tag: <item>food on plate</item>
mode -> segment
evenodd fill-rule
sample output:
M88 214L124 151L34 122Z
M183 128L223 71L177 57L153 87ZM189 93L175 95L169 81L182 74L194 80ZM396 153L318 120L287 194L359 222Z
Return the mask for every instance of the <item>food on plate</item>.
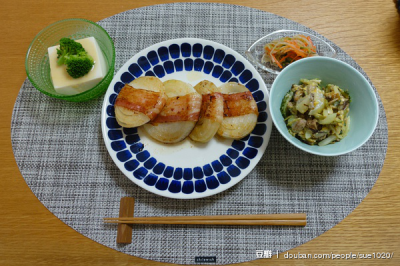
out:
M310 80L304 79L300 79L300 85L294 84L282 100L281 111L286 123L289 133L304 142L311 145L317 144L321 146L337 142L344 138L349 131L350 123L350 118L349 114L351 98L347 92L335 85L329 83L326 87L321 87L321 80L315 79Z
M225 138L240 139L250 134L256 125L258 117L258 107L251 93L244 85L234 82L229 82L220 86L220 88L224 98L224 117L220 127L217 132L217 134Z
M283 37L279 39L274 40L264 46L265 53L262 58L262 63L269 63L277 66L280 68L282 68L293 62L303 58L309 57L317 55L316 48L309 36L299 34L292 37Z
M48 48L48 52L50 68L50 75L55 91L64 95L72 95L80 93L92 88L96 85L103 79L107 72L104 56L95 38L93 37L86 38L74 41L74 40L67 38L62 38L60 41L60 45L53 46Z
M137 127L154 120L164 107L167 99L162 81L156 77L148 76L144 76L136 79L123 87L117 97L115 104L115 114L117 121L121 126L129 128Z
M194 88L198 93L202 95L202 101L199 118L193 130L189 136L192 140L205 143L209 141L213 138L220 126L223 119L224 107L223 95L220 92L220 88L216 87L216 85L208 80L204 80L197 84Z
M186 138L194 128L199 117L202 101L202 97L190 84L177 80L168 80L163 83L167 97L166 103L164 107L154 120L150 123L144 124L144 128L151 137L163 143L176 143Z
M258 113L257 105L251 93L245 86L235 82L230 82L218 87L213 83L207 80L202 81L194 87L188 83L178 80L168 80L163 83L156 77L145 76L136 79L122 88L116 99L114 107L117 121L122 127L136 127L143 126L144 130L153 138L163 143L177 143L189 136L194 141L205 143L211 140L216 133L225 138L240 139L251 133L257 123Z

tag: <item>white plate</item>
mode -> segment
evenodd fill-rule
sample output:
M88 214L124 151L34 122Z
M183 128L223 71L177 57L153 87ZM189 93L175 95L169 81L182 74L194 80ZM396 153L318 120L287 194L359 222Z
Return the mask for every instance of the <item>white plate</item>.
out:
M258 163L265 151L271 134L272 122L267 104L269 95L264 82L259 74L251 64L242 56L233 50L221 44L207 40L191 38L181 38L162 42L151 46L143 50L128 60L116 74L107 91L104 100L101 119L103 137L110 156L122 172L131 180L142 188L159 195L172 198L187 199L206 197L223 191L231 187L243 179ZM215 136L208 144L197 143L187 139L177 144L162 144L148 137L140 127L131 129L123 128L116 122L114 111L114 102L121 88L127 83L142 75L155 75L163 81L171 79L177 79L194 85L205 79L211 81L217 86L230 81L235 81L245 85L253 94L259 108L259 118L256 127L251 134L243 139L233 141Z

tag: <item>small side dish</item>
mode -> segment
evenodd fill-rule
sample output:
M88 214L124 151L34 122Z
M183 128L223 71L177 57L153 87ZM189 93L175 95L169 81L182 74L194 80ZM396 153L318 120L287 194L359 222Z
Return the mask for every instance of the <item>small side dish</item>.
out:
M266 35L255 41L245 52L246 57L255 65L259 68L274 74L278 74L289 65L301 59L320 56L332 58L336 56L336 51L330 44L321 38L306 32L295 30L277 30Z
M48 48L51 80L53 84L55 91L64 95L74 95L83 92L92 88L102 80L107 73L106 64L103 54L94 36L82 39L74 40L67 38L61 38L59 45L53 46Z
M329 83L326 87L321 87L321 80L314 79L310 80L305 79L301 79L299 85L293 84L291 88L284 97L281 106L281 112L285 120L289 133L307 144L323 146L340 141L347 135L350 125L350 118L349 114L351 98L347 92L335 85Z
M277 65L281 69L291 63L300 59L317 55L316 47L313 43L310 37L302 34L298 34L291 37L288 36L273 40L272 42L267 43L264 47L265 53L262 59L262 63L269 63Z
M28 48L25 60L25 69L30 82L38 91L52 98L73 102L85 102L97 98L105 93L114 75L115 59L115 47L112 39L109 35L106 30L96 23L85 19L75 18L58 21L49 25L40 31L34 38ZM66 70L67 66L63 64L58 66L58 60L57 47L63 38L71 39L81 43L86 52L93 58L94 64L89 73L81 77L75 79L68 74ZM98 59L90 47L79 40L93 38L97 44L95 48L99 57ZM89 45L94 45L92 41ZM98 71L101 72L98 77ZM56 81L60 78L60 82ZM48 50L52 47L51 51ZM74 63L78 62L74 60Z

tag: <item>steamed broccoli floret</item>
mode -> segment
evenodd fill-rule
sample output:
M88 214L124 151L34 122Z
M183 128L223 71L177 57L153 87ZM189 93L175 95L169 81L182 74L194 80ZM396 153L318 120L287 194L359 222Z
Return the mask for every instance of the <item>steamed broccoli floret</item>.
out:
M66 65L67 65L67 69L66 69L69 75L74 78L78 78L83 76L89 72L92 68L94 62L92 58L89 54L85 53L84 54L80 53L81 54L68 56L65 61Z
M65 63L66 56L67 57L71 55L76 55L81 52L86 52L82 45L79 43L71 39L67 38L62 38L60 41L60 47L57 51L58 65L61 65Z
M58 57L58 64L60 65L65 64L67 67L67 71L70 76L74 78L78 78L85 75L92 69L94 62L93 58L87 53L81 44L71 39L67 38L62 38L60 41L60 47L57 51Z

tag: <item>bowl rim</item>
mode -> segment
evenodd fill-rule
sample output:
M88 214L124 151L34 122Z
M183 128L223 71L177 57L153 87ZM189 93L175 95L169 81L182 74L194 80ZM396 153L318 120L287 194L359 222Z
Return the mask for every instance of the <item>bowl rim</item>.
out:
M103 80L109 76L110 72L114 72L115 59L116 55L114 42L108 33L103 27L96 23L87 19L81 18L69 18L54 22L50 24L38 32L30 43L30 44L26 53L25 60L25 70L28 78L34 87L42 93L51 97L58 99L67 100L81 97L89 93L97 88ZM110 67L105 75L101 81L92 88L83 92L77 94L71 95L58 95L45 91L39 87L30 75L27 67L28 63L28 59L32 46L39 36L45 32L50 28L56 24L67 22L70 21L81 21L89 23L97 27L102 31L103 31L108 38L111 44L112 48L112 59Z
M252 63L264 70L272 74L279 75L287 66L280 70L279 71L271 69L268 67L262 64L257 60L254 57L251 52L251 49L262 40L265 38L278 33L286 32L290 32L302 34L307 35L320 41L328 45L333 53L331 57L328 58L336 58L337 54L337 50L330 44L326 41L319 37L311 33L299 30L289 29L281 29L269 33L261 37L255 41L246 49L245 54L247 59ZM303 59L296 60L299 61L305 59L304 57ZM326 56L321 56L324 57L328 57ZM290 65L294 63L294 62L290 64Z
M270 112L274 126L284 138L294 146L306 152L317 155L324 156L336 156L346 154L351 152L359 148L365 144L369 140L376 129L378 123L380 110L377 98L376 93L372 86L365 76L356 69L349 64L345 62L338 59L329 57L321 56L311 57L302 59L295 62L286 67L274 80L271 86L270 91L270 96L269 100ZM309 148L306 148L296 143L295 140L301 141L294 137L290 137L286 134L287 128L285 132L283 132L284 129L276 125L278 123L274 122L277 120L276 113L277 111L272 108L273 97L274 93L277 89L276 82L281 74L286 72L292 68L293 68L300 64L303 64L308 61L316 61L318 60L327 60L339 64L348 69L350 69L358 76L367 84L368 84L367 89L373 97L374 108L376 112L373 128L364 140L353 147L345 150L336 152L324 153L319 151L315 151ZM278 115L281 115L280 111ZM311 144L309 147L313 147ZM280 103L282 100L280 98Z

